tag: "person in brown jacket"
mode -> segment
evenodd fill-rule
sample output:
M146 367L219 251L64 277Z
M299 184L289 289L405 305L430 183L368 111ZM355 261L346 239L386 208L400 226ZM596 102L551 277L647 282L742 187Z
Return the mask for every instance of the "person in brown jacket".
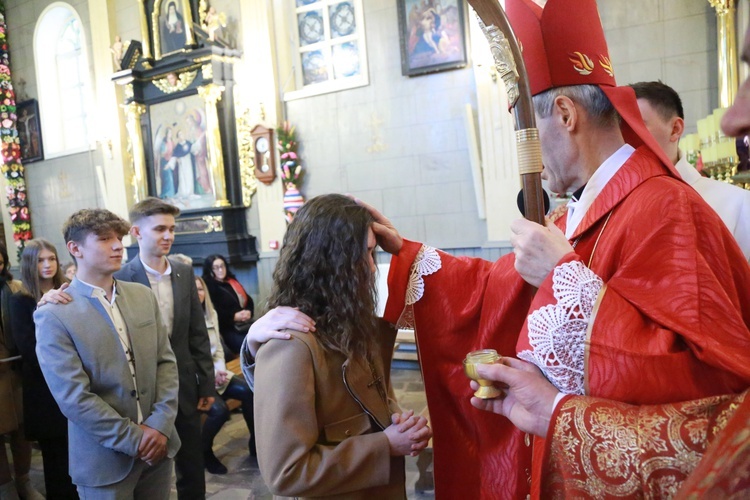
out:
M268 308L280 306L297 307L316 322L315 331L307 334L289 330L290 340L272 339L257 352L254 379L258 461L263 479L275 495L299 497L406 499L403 455L417 455L426 445L432 433L425 419L399 409L390 382L390 365L396 330L375 315L375 293L374 234L371 229L372 219L367 210L342 195L323 195L310 200L301 208L288 228L274 275L274 284Z

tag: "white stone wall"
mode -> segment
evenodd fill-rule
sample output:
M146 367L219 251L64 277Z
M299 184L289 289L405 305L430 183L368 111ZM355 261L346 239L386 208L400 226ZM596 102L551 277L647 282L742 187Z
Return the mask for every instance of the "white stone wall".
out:
M99 189L94 166L101 163L100 151L91 151L28 164L25 169L33 235L50 240L56 246L62 262L72 260L65 249L61 228L66 218L76 210L88 207L103 206L103 196ZM33 40L35 27L40 15L55 0L5 0L11 63L12 78L15 86L22 79L26 81L25 91L29 98L38 98L34 62ZM80 17L90 61L91 57L90 21L87 0L70 0L66 2L74 8ZM3 195L2 202L3 217L7 217L7 204ZM8 246L11 250L14 244L9 240ZM44 130L42 130L42 142L44 145ZM45 113L42 106L40 114Z
M707 0L600 0L598 4L618 84L623 85L640 81L661 80L675 89L682 97L687 133L695 132L697 120L706 116L718 105L717 48L716 17Z
M366 87L287 102L287 118L296 125L301 143L301 158L307 169L307 178L304 188L308 197L331 192L350 193L382 209L405 236L442 247L472 247L482 245L486 240L486 226L478 217L474 195L464 123L464 105L469 102L476 108L475 86L471 68L467 68L411 78L402 76L396 3L390 0L368 0L364 2L370 84ZM373 147L382 144L382 150Z

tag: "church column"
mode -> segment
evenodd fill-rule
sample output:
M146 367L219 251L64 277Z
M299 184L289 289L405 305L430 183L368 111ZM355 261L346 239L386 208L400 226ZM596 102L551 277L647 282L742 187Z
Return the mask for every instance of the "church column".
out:
M236 96L240 113L246 110L250 110L250 123L255 124L260 123L270 128L276 128L282 115L278 87L278 82L275 61L275 38L273 26L273 6L266 0L248 0L240 2L243 40L243 61L235 67L235 75L237 82ZM270 186L260 183L255 197L260 219L259 252L262 254L271 250L269 244L273 241L281 242L286 229L283 207L283 191L279 175ZM274 146L274 154L278 154Z
M715 8L717 16L717 39L719 88L719 107L728 108L733 102L738 86L738 66L736 32L736 21L735 0L709 0L710 5Z
M224 207L232 205L227 201L227 195L224 172L224 166L217 108L217 102L221 100L224 87L214 84L209 84L198 88L198 94L205 101L206 111L207 149L209 166L211 177L211 186L216 198L215 206L220 207Z
M102 168L106 190L103 194L106 208L126 218L128 211L127 180L129 176L124 168L123 139L125 132L121 124L119 102L114 83L110 80L114 70L112 55L110 49L113 39L110 23L113 23L114 9L110 9L110 2L99 0L88 0L88 6L91 30L92 52L92 60L94 68L95 110L93 121L94 138L102 149Z

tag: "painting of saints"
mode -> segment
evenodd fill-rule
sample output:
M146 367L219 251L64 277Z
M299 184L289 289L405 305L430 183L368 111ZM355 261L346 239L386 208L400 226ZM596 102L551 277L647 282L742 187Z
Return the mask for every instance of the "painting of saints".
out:
M151 138L148 166L149 170L150 194L161 198L185 211L194 210L213 206L216 200L213 183L209 168L207 141L209 132L205 111L205 102L198 94L190 95L151 105L149 109Z
M183 131L179 130L176 134L176 139L177 143L174 147L173 152L173 156L176 160L178 173L177 177L178 181L176 197L186 199L191 198L195 196L195 182L194 167L190 150L192 145L186 138Z
M191 152L196 175L195 192L199 194L204 194L211 193L212 191L209 175L207 157L207 148L205 126L205 120L202 115L197 109L193 109L186 117L186 122L193 141L191 148Z
M406 48L410 69L461 61L464 57L463 35L461 23L463 5L457 0L405 0L404 7L404 13L407 25L405 34Z
M163 9L160 18L161 51L164 54L179 50L186 45L186 34L183 14L179 12L176 0L169 0L166 5L166 10Z
M176 168L176 161L173 157L174 144L172 127L163 127L160 125L157 131L154 146L154 150L156 154L155 163L158 167L160 173L161 187L159 195L162 199L166 199L174 197L176 193L176 179L177 173Z

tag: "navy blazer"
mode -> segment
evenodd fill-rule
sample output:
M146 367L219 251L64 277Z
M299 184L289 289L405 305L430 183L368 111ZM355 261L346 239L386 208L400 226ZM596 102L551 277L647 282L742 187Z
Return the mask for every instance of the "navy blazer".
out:
M198 397L215 397L215 380L213 364L203 310L198 297L193 268L173 259L169 259L172 269L171 273L174 307L174 316L170 342L176 357L179 375L179 410L187 416L197 412ZM114 275L117 280L141 283L150 288L150 283L141 259L136 255Z

